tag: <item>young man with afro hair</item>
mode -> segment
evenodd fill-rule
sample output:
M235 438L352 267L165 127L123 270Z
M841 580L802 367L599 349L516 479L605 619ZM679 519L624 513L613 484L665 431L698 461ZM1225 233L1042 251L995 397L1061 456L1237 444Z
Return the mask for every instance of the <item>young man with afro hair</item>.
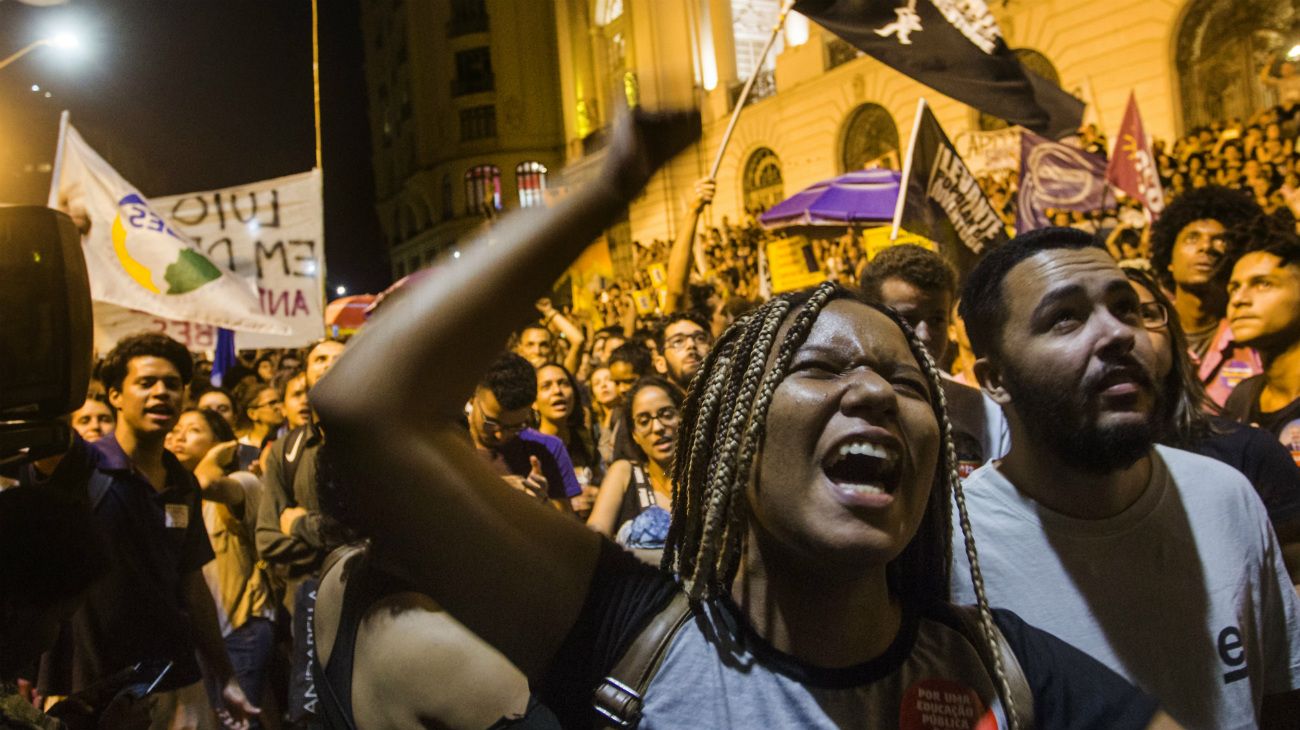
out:
M1236 341L1225 315L1228 300L1226 287L1234 252L1227 235L1229 230L1248 223L1264 213L1247 193L1218 186L1207 186L1189 191L1175 199L1152 227L1151 251L1152 269L1169 292L1188 340L1190 353L1208 393L1215 402L1222 405L1234 387L1243 380L1261 372L1259 357L1255 352Z

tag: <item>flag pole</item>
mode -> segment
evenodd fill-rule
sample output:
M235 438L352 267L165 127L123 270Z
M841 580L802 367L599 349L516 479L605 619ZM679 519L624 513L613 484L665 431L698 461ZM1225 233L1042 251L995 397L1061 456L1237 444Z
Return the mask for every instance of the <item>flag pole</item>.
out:
M313 100L315 139L315 164L318 169L322 169L322 145L320 99L319 63L318 8L317 0L311 0L312 24L312 46Z
M914 148L916 143L923 112L926 106L925 97L919 97L912 130L910 137L901 175L900 180L899 194L896 203L890 238L891 243L896 241L899 233L902 214L904 208L909 178L913 160Z
M50 189L47 201L47 207L57 209L58 205L59 182L63 161L67 130L70 123L70 112L66 109L60 114L59 131L55 157L52 169Z
M796 0L786 0L782 6L780 14L764 47L755 63L755 67L746 82L737 100L713 163L708 178L716 179L726 149L732 136L740 114L745 105L758 76L763 71L763 64L781 31Z
M324 229L323 213L324 209L323 185L322 140L319 66L319 23L318 0L311 0L313 103L315 142L315 166L320 186L319 192L322 200L322 213L321 230L323 239ZM320 309L323 317L328 300L328 285L325 268L324 240L322 239L316 269L319 285Z

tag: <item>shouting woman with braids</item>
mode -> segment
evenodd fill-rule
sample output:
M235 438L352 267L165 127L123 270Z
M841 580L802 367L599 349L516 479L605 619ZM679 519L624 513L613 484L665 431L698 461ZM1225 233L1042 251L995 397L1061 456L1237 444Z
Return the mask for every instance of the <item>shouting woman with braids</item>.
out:
M357 496L349 508L384 531L389 563L514 663L568 727L636 724L646 728L977 727L991 715L1014 727L1143 727L1165 721L1151 700L1087 657L1006 613L956 611L948 605L948 516L955 464L934 365L904 325L884 310L854 300L832 285L774 300L743 317L721 336L697 377L678 424L672 517L662 572L643 564L606 539L511 489L482 465L456 426L456 413L504 335L529 316L529 303L619 214L658 168L699 134L696 115L635 113L617 128L599 181L546 211L509 218L461 258L456 276L430 278L368 328L312 394L330 436L323 472ZM428 363L453 363L431 387ZM977 566L969 535L964 548Z

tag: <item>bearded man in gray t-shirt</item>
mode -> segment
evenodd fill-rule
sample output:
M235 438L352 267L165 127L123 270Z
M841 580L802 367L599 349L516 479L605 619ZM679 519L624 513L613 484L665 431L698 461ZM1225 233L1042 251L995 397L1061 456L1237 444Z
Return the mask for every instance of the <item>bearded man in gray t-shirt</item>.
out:
M1221 463L1186 452L1153 445L1173 409L1158 395L1180 386L1155 387L1154 350L1144 327L1168 311L1145 311L1121 270L1088 233L1051 227L1023 235L986 256L968 277L960 308L978 360L974 368L986 393L1003 407L1011 432L1011 452L971 474L965 490L989 599L1083 650L1158 698L1173 718L1188 728L1293 727L1300 676L1300 610L1263 508L1245 477ZM974 600L962 556L955 556L954 602Z

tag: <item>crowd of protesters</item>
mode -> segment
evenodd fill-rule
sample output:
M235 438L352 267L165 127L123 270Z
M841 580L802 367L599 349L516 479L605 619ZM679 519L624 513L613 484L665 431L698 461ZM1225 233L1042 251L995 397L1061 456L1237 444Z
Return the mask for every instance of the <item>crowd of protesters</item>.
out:
M29 621L38 604L42 631L0 641L0 718L19 727L540 727L635 723L648 727L858 727L871 716L911 717L925 707L975 722L988 711L1001 727L1290 727L1300 708L1300 277L1298 115L1271 108L1248 121L1217 125L1155 149L1170 204L1154 224L1117 210L1060 215L1061 225L1016 237L960 278L943 256L917 245L889 247L870 260L851 235L813 242L829 284L797 293L768 296L758 251L772 238L749 217L637 248L636 275L610 284L591 312L555 305L545 288L699 127L692 118L638 114L612 143L604 179L525 225L499 222L493 251L470 248L455 276L431 277L386 300L355 342L326 339L301 350L247 352L212 376L213 363L159 334L129 336L103 357L74 426L73 448L11 476L47 490L90 493L89 510L56 527L45 505L24 505L33 522L21 528L0 510L5 622ZM18 562L38 528L64 542L47 553L55 577ZM986 193L1014 221L1014 178L987 179ZM668 296L640 305L632 293L664 286ZM689 204L697 214L714 192L706 181ZM1105 154L1105 139L1085 128L1081 143ZM0 503L28 500L30 489L0 491ZM41 604L13 598L39 584ZM705 275L691 274L697 243Z

